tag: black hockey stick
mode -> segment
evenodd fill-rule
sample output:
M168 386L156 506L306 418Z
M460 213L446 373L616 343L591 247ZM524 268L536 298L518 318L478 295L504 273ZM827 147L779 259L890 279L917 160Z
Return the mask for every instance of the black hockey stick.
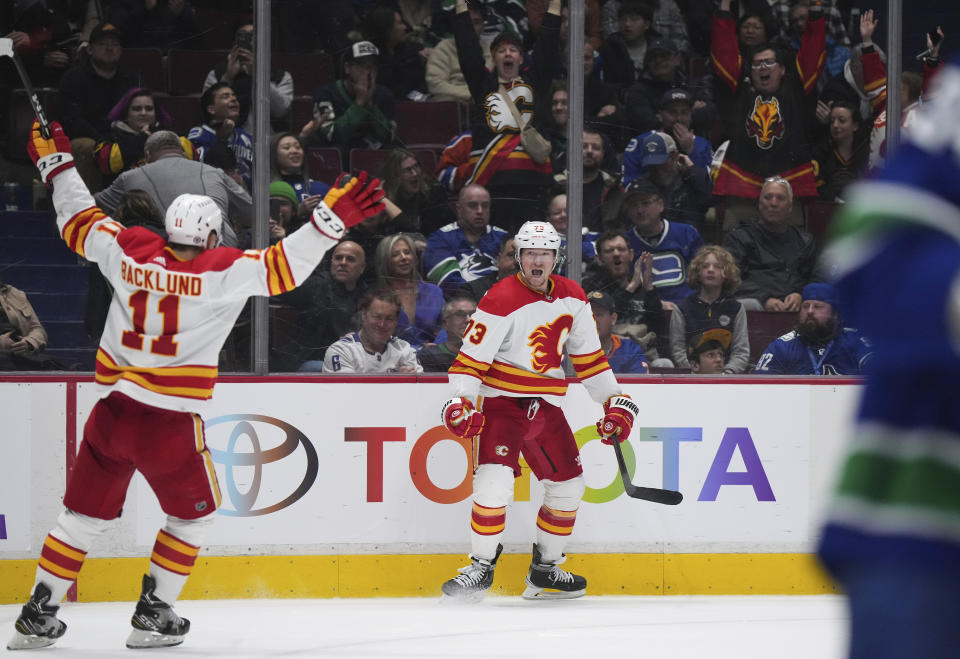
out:
M632 483L627 468L620 444L617 440L613 439L612 441L616 455L620 473L625 492L629 497L667 505L676 505L682 502L683 496L681 492L672 490L637 486Z
M11 58L17 71L38 121L41 134L45 139L50 139L51 135L49 124L44 111L41 105L27 73L19 59L14 48L12 39L8 38L0 38L0 57L6 56Z

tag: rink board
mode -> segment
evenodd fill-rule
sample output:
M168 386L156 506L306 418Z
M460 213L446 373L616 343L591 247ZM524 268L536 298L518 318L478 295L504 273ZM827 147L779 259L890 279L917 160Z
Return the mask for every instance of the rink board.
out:
M437 595L440 583L463 565L469 537L471 447L438 427L438 409L450 393L444 381L434 376L398 380L359 379L231 378L220 384L206 417L206 437L218 474L224 501L183 597L345 597ZM588 575L592 594L823 593L834 589L811 557L820 518L860 389L856 380L651 378L635 378L623 387L640 403L641 413L625 451L635 484L681 489L686 499L676 508L626 498L611 449L598 441L593 425L602 410L574 383L563 408L581 446L587 490L567 552L569 569ZM32 581L39 549L60 508L65 476L97 392L88 378L24 378L0 380L10 433L0 449L0 602L16 602ZM132 482L121 519L88 557L78 585L80 599L89 601L133 598L163 516L149 488L138 477ZM524 465L510 508L496 588L505 594L520 593L543 489Z

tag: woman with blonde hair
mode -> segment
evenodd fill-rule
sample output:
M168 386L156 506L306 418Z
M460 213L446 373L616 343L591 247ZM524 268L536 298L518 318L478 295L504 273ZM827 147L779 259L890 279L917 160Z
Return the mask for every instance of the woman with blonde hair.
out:
M749 365L750 351L745 308L736 299L733 294L741 284L740 271L730 252L724 248L716 245L707 245L698 252L689 265L687 277L688 283L694 290L693 294L677 303L671 314L669 335L671 354L674 364L679 368L690 368L688 353L707 332L723 345L725 354L723 373L743 373Z
M434 340L440 327L442 309L444 302L442 291L437 285L423 281L419 269L419 261L414 238L404 232L383 237L377 246L375 260L377 287L383 287L396 293L401 302L401 310L395 335L416 347Z

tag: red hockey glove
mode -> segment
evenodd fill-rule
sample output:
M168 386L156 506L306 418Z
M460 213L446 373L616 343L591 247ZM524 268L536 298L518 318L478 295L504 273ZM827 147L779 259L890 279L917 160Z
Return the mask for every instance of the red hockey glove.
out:
M386 193L378 187L381 181L375 178L370 179L364 170L357 178L350 178L343 187L332 187L314 211L312 217L315 226L322 232L335 238L340 238L345 230L382 211L386 207L382 200Z
M484 424L484 415L475 409L472 403L465 398L457 397L449 400L445 403L441 411L442 422L449 431L459 437L471 438L479 434Z
M603 443L612 445L615 440L621 443L629 437L635 417L639 412L639 408L628 395L614 395L603 404L605 415L596 425L599 434Z
M40 131L39 122L35 119L32 128L31 137L27 145L27 151L38 169L43 183L47 182L59 173L74 166L69 137L65 134L61 125L55 121L50 124L51 138L44 138Z

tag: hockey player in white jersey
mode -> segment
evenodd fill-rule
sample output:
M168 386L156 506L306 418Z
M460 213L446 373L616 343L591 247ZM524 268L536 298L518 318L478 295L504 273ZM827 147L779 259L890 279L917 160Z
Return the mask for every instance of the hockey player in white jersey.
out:
M596 424L605 444L627 439L639 408L621 389L603 353L589 302L582 288L572 280L553 274L562 240L551 225L543 222L526 222L515 237L515 256L521 269L517 275L498 281L481 300L465 331L462 347L448 373L454 396L441 409L443 424L457 436L476 438L471 527L471 563L441 587L445 596L475 600L491 587L505 526L507 505L513 493L514 480L520 473L518 462L521 453L546 490L537 517L537 536L523 598L577 598L586 592L586 578L563 570L564 548L572 530L585 487L577 444L559 405L567 387L562 361L565 347L576 372L592 398L603 405L605 416Z
M100 211L73 165L69 139L57 122L51 125L51 139L43 138L35 121L28 149L44 182L53 183L53 203L61 236L73 251L96 264L115 290L96 359L95 379L101 392L86 424L75 464L68 478L63 511L44 543L32 593L15 624L15 633L7 647L12 650L49 646L64 634L66 626L56 615L61 601L78 576L88 550L119 515L133 471L140 470L155 493L168 519L157 537L126 643L133 648L178 645L189 630L190 622L178 616L172 607L191 572L206 530L221 500L200 414L214 390L219 352L248 296L284 293L303 282L349 227L382 210L382 193L365 175L329 192L303 227L264 251L217 247L223 221L217 205L209 197L187 194L176 197L165 214L168 241L141 227L125 228Z

